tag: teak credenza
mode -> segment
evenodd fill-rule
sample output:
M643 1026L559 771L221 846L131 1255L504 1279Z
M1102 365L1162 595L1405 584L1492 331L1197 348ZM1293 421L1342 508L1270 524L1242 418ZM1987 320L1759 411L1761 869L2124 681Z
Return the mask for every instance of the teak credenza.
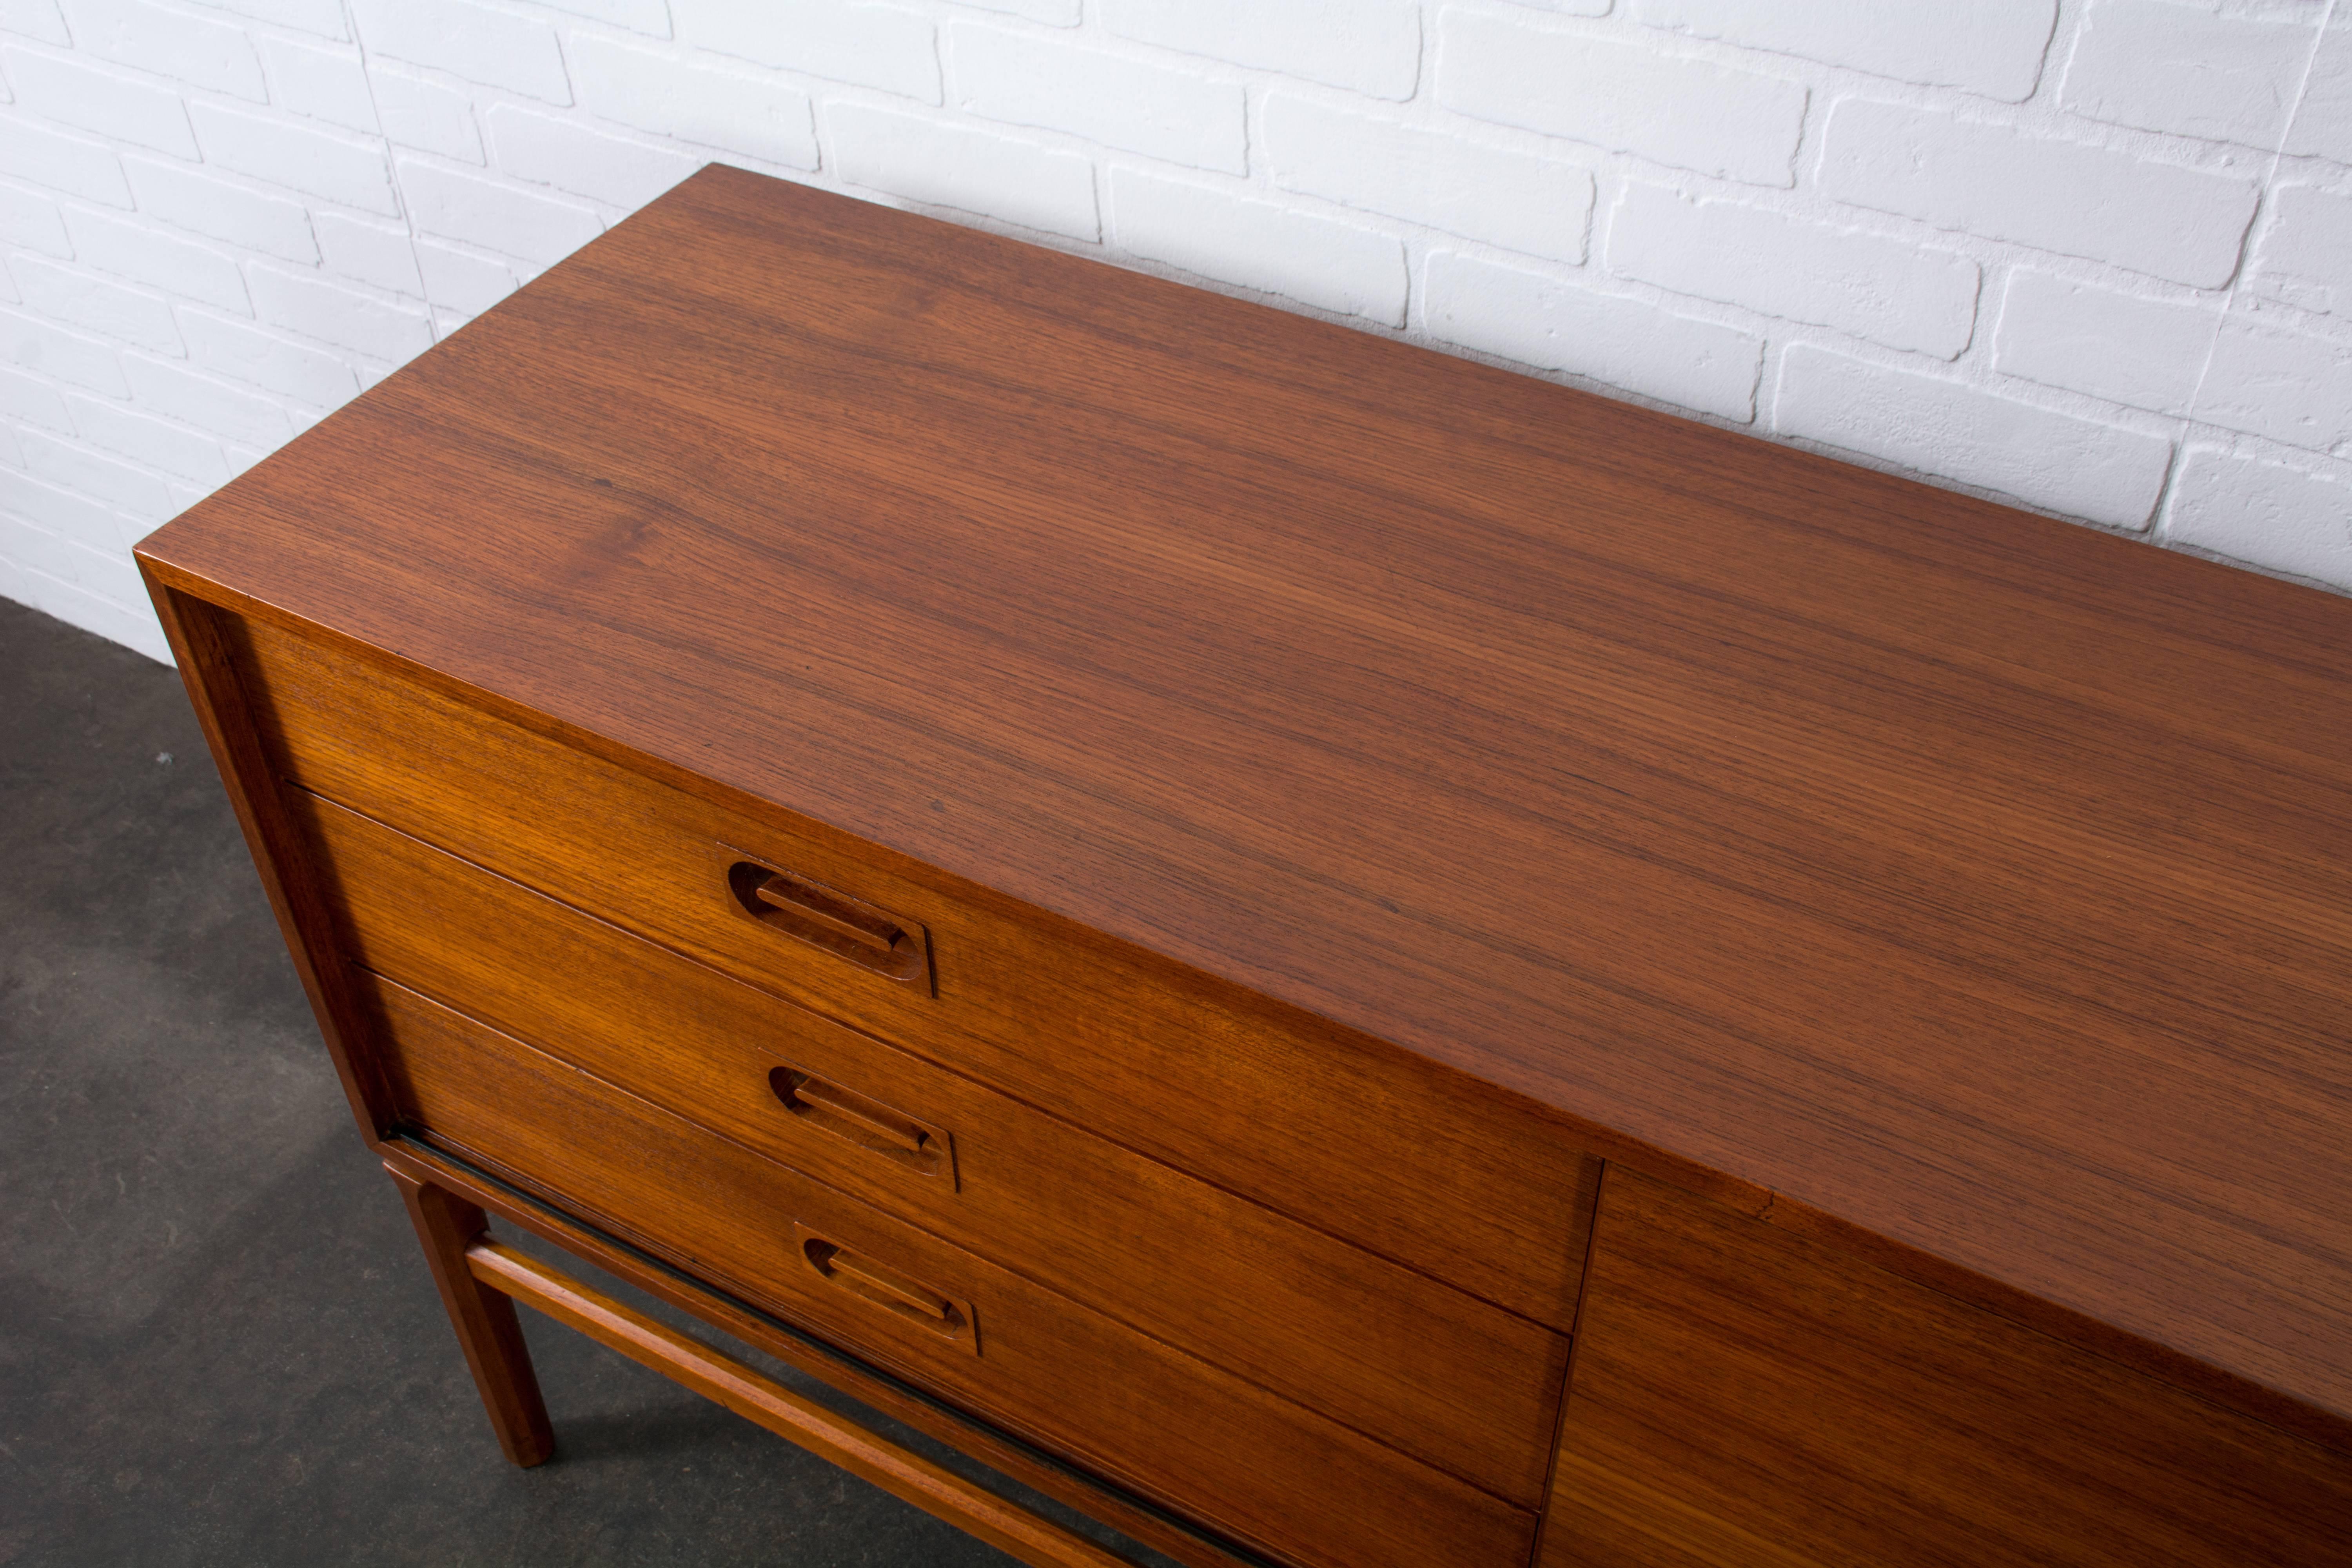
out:
M2352 1563L2352 603L1281 312L808 189L709 168L145 542L139 555L358 1119L397 1181L508 1456L535 1464L552 1441L510 1302L531 1303L1036 1563L1111 1563L1104 1548L489 1237L498 1215L1187 1563L1369 1568Z

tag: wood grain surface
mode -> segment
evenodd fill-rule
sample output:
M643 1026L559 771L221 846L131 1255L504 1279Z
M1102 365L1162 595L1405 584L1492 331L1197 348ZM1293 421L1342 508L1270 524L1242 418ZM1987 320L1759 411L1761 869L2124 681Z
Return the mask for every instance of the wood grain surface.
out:
M1405 1053L1230 993L1076 931L1049 931L993 893L941 891L914 866L889 867L815 823L728 811L414 686L345 650L240 620L226 630L264 744L289 779L438 847L774 994L855 1023L1097 1132L1554 1327L1569 1326L1600 1162L1531 1108ZM900 984L769 930L738 911L719 874L742 851L910 912L937 934L937 995Z
M698 1321L849 1395L876 1412L979 1459L1001 1474L1078 1510L1191 1568L1263 1568L1265 1559L1176 1521L1173 1516L1046 1457L1015 1438L947 1410L872 1368L845 1359L837 1349L785 1330L744 1304L637 1254L621 1243L405 1136L381 1144L387 1169L476 1203L500 1222L551 1244Z
M2346 1049L2352 862L2352 604L1268 310L743 174L709 169L148 541L156 577L248 612L335 628L719 798L767 801L1787 1199L2000 1289L2214 1371L2222 1394L2343 1436L2352 1393L2352 1054Z
M864 1035L769 997L345 810L305 796L296 813L315 837L352 961L790 1166L1526 1507L1540 1505L1566 1358L1565 1338L1076 1129ZM918 1173L788 1114L771 1089L771 1069L784 1059L929 1115L955 1139L957 1182Z
M877 1436L822 1403L513 1248L486 1238L475 1241L463 1254L472 1278L628 1356L882 1489L977 1536L1033 1568L1132 1568L1132 1559L1118 1555L897 1444Z
M2298 1439L1853 1259L1620 1166L1604 1182L1572 1394L1562 1423L1559 1466L1536 1568L2338 1568L2352 1547L2352 1458Z
M465 1254L484 1237L488 1218L480 1208L443 1189L419 1182L399 1167L387 1167L411 1217L435 1281L502 1451L517 1467L530 1468L544 1462L555 1449L552 1430L513 1304L508 1295L485 1287L469 1270Z
M1527 1560L1537 1516L1095 1312L957 1247L767 1160L388 981L359 976L394 1058L386 1064L408 1126L672 1263L1137 1492L1287 1562L1333 1568L1381 1564L1475 1568ZM919 1291L954 1301L967 1316L953 1335L813 1266L803 1237L813 1234Z

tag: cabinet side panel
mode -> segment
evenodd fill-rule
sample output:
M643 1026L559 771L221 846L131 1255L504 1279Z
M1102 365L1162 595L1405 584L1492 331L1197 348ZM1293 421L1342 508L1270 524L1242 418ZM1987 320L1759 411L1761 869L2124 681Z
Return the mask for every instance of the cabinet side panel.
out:
M1539 1568L2142 1568L2146 1563L2340 1565L2352 1533L2352 1458L2224 1410L2173 1387L1651 1178L1612 1165L1605 1184Z
M263 746L252 698L231 653L237 639L236 617L161 582L142 560L142 573L269 902L362 1132L373 1142L392 1126L391 1103L338 954L333 928L310 868L309 845L286 811L278 773Z

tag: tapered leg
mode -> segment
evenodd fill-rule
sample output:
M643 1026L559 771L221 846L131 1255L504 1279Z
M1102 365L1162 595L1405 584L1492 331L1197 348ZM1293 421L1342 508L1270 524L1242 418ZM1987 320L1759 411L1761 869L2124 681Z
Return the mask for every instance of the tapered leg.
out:
M466 1247L487 1229L481 1208L387 1166L407 1205L440 1292L503 1451L515 1465L530 1468L545 1460L554 1448L551 1429L511 1300L475 1279L465 1259Z

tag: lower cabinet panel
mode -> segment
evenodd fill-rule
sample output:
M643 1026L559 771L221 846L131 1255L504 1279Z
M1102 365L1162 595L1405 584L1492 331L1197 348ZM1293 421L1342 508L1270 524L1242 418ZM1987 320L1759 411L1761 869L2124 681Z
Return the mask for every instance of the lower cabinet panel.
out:
M2339 1567L2352 1560L2352 1458L2216 1407L2177 1389L1706 1200L1614 1166L1605 1180L1568 1410L1538 1568L2149 1568L2155 1564Z
M1216 1529L1300 1563L1339 1568L1491 1568L1527 1561L1536 1517L1109 1320L939 1238L779 1165L391 982L354 972L384 1044L395 1101L424 1131L718 1283Z

